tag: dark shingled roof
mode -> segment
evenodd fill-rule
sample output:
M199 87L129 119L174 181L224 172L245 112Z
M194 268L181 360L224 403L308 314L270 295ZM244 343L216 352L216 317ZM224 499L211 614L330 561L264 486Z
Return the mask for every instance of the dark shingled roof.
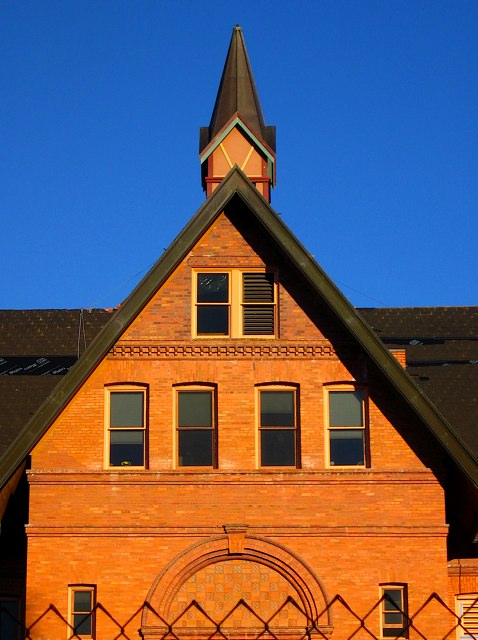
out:
M49 361L49 357L66 360L69 365L60 373L64 374L96 336L112 315L110 311L98 309L90 310L68 310L50 309L48 310L0 310L0 362L18 364L19 356L34 365L38 359ZM51 375L52 368L40 368L37 375L25 375L22 370L18 375L16 367L0 366L0 457L42 403L50 394L61 379L62 375Z
M389 349L406 349L407 371L433 402L478 459L478 307L420 307L418 308L391 308L361 309L362 314Z
M0 310L0 356L40 356L44 355L61 356L81 354L101 329L111 317L112 312L104 309L94 309L88 310L74 309L68 310L56 309L32 310Z

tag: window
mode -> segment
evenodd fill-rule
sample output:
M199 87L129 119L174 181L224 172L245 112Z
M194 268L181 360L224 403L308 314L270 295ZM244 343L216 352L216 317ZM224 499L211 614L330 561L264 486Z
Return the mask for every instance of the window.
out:
M71 628L68 635L69 637L94 638L95 634L95 586L91 585L76 585L69 587L69 623Z
M277 313L277 289L275 273L262 270L251 271L229 270L218 272L194 272L193 277L193 294L195 307L193 333L197 336L226 336L231 337L254 336L272 336L276 335Z
M20 637L20 628L21 630L20 616L19 599L14 597L2 596L0 594L0 638L3 640L18 640Z
M457 628L457 640L466 640L478 637L478 593L469 593L467 594L461 594L456 596L456 612L460 622Z
M328 428L329 462L330 466L365 466L365 442L366 436L365 391L356 389L336 389L326 390L328 402Z
M146 405L146 390L131 386L108 388L106 392L106 414L108 449L107 454L107 467L145 467Z
M216 467L216 438L215 417L216 413L214 389L198 387L185 389L176 389L177 442L179 467L196 467L201 466Z
M230 319L230 304L229 273L197 273L197 324L196 331L198 335L229 335Z
M296 389L273 388L259 388L259 412L260 467L283 466L293 467L297 466L297 422Z
M408 627L408 601L406 585L400 584L390 584L381 586L381 633L383 638L409 638Z

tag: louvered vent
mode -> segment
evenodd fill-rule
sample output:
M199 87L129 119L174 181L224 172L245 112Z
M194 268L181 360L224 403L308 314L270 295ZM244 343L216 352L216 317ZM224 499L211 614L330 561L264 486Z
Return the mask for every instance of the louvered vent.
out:
M478 595L471 595L470 597L464 598L460 598L460 603L461 625L464 630L460 629L461 633L459 638L473 638L478 637Z
M243 335L274 335L274 275L271 273L257 272L259 273L243 273Z

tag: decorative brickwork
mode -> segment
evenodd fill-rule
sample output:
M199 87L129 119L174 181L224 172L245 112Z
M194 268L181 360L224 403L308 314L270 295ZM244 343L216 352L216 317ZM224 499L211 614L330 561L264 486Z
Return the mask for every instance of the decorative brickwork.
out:
M154 581L146 601L163 619L180 620L180 626L199 628L206 626L207 622L199 608L207 609L213 618L221 620L237 600L242 599L247 605L236 608L225 624L237 631L242 628L251 630L258 626L257 615L252 616L248 607L252 607L261 620L268 620L275 611L274 625L288 629L308 626L327 605L326 595L318 579L302 560L282 546L261 537L245 535L243 552L231 554L229 536L215 537L189 548L175 559ZM155 624L154 618L148 607L143 614L142 632L147 639ZM225 525L226 529L233 528L235 532L230 535L237 535L238 525ZM191 601L195 601L200 607L188 608ZM331 624L330 614L326 618L327 625ZM288 603L277 612L283 602ZM293 605L290 601L297 603L299 608Z
M330 344L227 344L220 345L216 340L215 344L129 344L119 343L114 346L109 354L115 358L150 358L154 359L163 358L215 358L219 357L244 359L249 358L322 358L326 359L335 358L335 351Z

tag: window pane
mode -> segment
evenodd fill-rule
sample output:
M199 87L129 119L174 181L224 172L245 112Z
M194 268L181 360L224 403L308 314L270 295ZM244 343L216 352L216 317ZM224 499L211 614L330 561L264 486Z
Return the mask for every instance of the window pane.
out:
M330 426L363 426L362 395L362 391L335 391L329 393L329 404Z
M276 426L295 426L294 405L294 391L263 391L260 393L261 407L261 426L271 427Z
M383 628L383 629L382 633L383 637L398 638L404 637L404 631L403 627L390 627L388 628ZM406 637L408 637L408 629L406 633Z
M384 596L383 605L385 611L395 611L402 608L402 595L403 591L400 589L384 589Z
M110 425L113 427L126 427L143 426L143 408L144 394L141 392L112 392L110 395Z
M73 617L73 623L75 634L81 636L81 635L92 636L92 615L87 615L83 614L75 614Z
M212 392L208 391L185 391L183 392L178 392L178 427L212 427Z
M229 302L228 273L203 273L197 275L197 303L212 303Z
M385 624L390 625L402 625L402 614L398 612L395 613L387 612L384 614L384 618Z
M75 612L90 612L92 608L92 591L74 591L74 600L73 607Z
M296 466L295 451L295 430L285 429L273 429L269 430L261 430L261 466Z
M179 452L178 462L179 466L213 466L212 444L213 433L212 429L203 430L195 429L193 430L180 430L178 433L178 448Z
M342 429L340 430L330 430L330 465L364 465L364 434L363 430Z
M210 334L217 335L229 335L229 307L225 305L210 306L208 305L202 305L197 307L197 335L206 335Z
M144 466L144 431L124 430L115 430L110 432L110 466Z

